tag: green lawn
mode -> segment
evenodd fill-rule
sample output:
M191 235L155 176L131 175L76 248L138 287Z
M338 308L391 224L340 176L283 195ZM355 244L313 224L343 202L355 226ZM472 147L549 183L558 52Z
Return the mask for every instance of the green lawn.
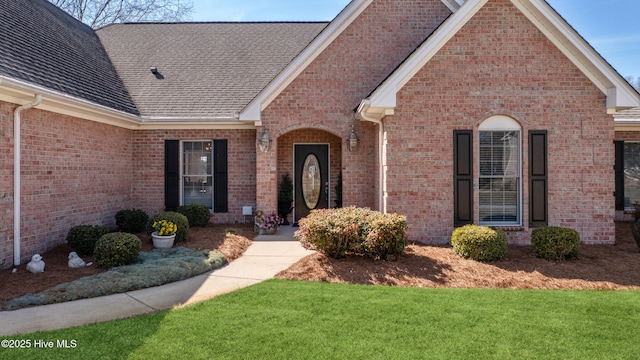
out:
M89 358L112 359L350 359L415 359L422 358L465 359L503 358L508 359L637 359L640 352L640 291L546 291L471 289L415 289L271 280L191 307L143 317L71 329L10 337L11 339L56 341L61 340L75 340L76 347L71 349L0 349L1 359Z

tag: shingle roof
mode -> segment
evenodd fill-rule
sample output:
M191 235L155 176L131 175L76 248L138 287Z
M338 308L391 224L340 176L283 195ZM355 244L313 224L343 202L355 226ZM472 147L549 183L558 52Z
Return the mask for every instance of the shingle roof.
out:
M323 30L328 23L144 23L111 25L96 31L139 110L143 116L158 117L223 117L236 115ZM150 67L157 67L157 75L152 74Z
M45 0L0 0L0 71L0 75L37 85L115 109L134 114L139 114L94 31Z

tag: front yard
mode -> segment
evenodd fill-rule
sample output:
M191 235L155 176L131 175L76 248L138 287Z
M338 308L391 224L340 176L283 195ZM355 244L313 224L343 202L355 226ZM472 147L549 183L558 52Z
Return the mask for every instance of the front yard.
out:
M635 359L640 351L640 333L636 330L640 319L639 291L570 291L479 289L425 289L277 280L271 280L189 307L137 318L70 329L9 337L16 340L75 341L75 348L57 348L1 349L0 359L32 358L49 359L88 358L119 359L426 359Z

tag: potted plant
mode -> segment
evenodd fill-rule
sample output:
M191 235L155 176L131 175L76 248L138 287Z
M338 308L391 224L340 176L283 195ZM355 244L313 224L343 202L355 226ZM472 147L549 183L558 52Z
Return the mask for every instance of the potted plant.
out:
M337 185L334 187L335 191L336 198L334 201L336 206L334 207L339 208L343 207L342 206L342 171L340 171L338 175Z
M260 234L272 235L278 230L283 221L284 220L277 215L278 214L272 213L271 214L264 216L264 222L259 225L260 229Z
M175 223L165 220L161 220L153 223L153 229L155 230L152 234L153 244L155 248L172 248L176 235L177 230L177 226Z
M282 224L285 225L289 225L289 222L287 220L287 216L291 213L293 209L292 205L293 197L293 184L289 174L285 174L282 178L279 189L278 198L278 212L283 221Z

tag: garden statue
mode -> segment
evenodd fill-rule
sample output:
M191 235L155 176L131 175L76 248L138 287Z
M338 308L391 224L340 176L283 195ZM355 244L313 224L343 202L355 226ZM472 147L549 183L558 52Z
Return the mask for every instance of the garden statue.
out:
M260 233L262 228L265 225L265 221L262 210L257 210L255 215L254 218L254 232L255 232L259 234Z
M78 256L76 252L70 252L68 256L68 267L73 268L80 268L90 266L92 265L92 262L86 263L83 259Z
M39 273L44 272L45 264L40 254L35 254L34 256L33 254L31 261L27 264L26 269L30 272L36 274L34 273Z

